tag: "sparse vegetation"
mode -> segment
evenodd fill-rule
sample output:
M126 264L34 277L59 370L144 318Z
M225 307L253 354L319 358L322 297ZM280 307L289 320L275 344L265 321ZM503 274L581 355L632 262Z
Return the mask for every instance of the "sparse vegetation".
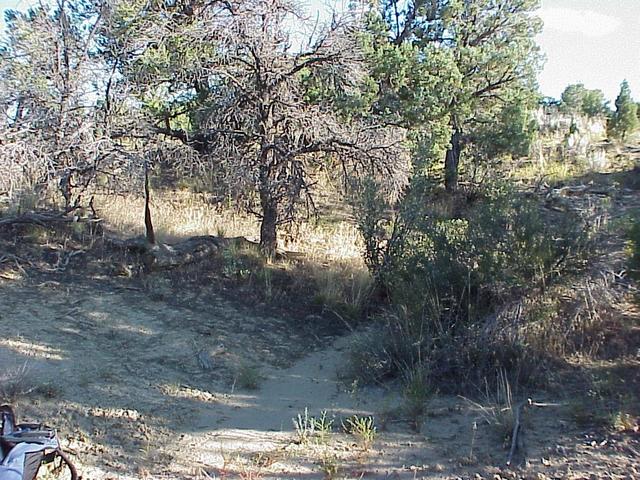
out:
M238 386L243 389L250 390L257 390L263 377L260 370L257 366L244 363L238 368L236 380Z
M296 417L293 420L293 422L297 436L298 441L302 444L306 444L310 441L313 436L315 432L316 427L316 423L315 418L309 415L308 408L305 408L304 413L298 413Z
M491 395L487 390L485 400L487 406L482 409L483 418L490 426L494 428L499 438L503 441L505 445L509 445L512 439L517 412L517 406L513 397L510 383L504 370L500 370L497 374L496 387L495 395Z
M346 433L356 436L364 450L368 450L372 445L377 435L377 429L373 416L362 416L354 415L344 419L342 422L342 427Z
M30 370L28 362L18 366L4 366L0 372L0 403L13 403L22 397L27 396L39 387L34 384L30 374Z
M320 442L327 442L333 430L334 419L329 417L327 410L323 410L318 417L313 419L314 425L314 430L317 434L319 438Z
M403 393L405 404L406 413L412 425L416 432L420 432L422 423L426 415L429 402L435 393L434 388L429 382L429 378L427 370L424 365L417 364L403 375L404 391Z
M329 417L328 411L323 410L318 417L309 415L308 408L305 408L304 412L297 415L293 420L298 442L302 444L308 444L312 438L316 438L319 443L327 444L333 429L334 419Z
M326 480L332 480L340 477L341 470L339 460L335 455L325 451L322 456L319 463L322 472Z

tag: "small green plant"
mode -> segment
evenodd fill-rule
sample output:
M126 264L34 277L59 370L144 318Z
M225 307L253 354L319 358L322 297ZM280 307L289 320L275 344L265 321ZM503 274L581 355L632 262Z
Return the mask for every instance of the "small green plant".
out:
M415 431L419 433L425 415L428 404L434 394L434 390L428 379L425 369L420 363L412 368L408 369L404 377L405 386L403 394L406 412Z
M308 408L305 408L304 413L296 416L293 421L299 443L303 444L307 444L313 436L317 435L319 440L322 442L326 442L333 430L334 419L329 417L327 411L323 410L318 418L310 415L309 416Z
M324 450L322 457L319 462L320 467L323 473L326 480L331 480L337 478L340 474L341 469L336 456Z
M314 418L309 415L308 408L305 407L303 414L298 414L293 420L295 430L300 444L308 444L315 432L316 427L316 423Z
M328 414L326 410L323 410L318 418L312 418L314 425L314 429L318 434L320 441L326 442L331 434L333 429L334 419L328 417Z
M357 415L352 415L344 420L342 423L343 428L346 433L357 436L365 450L371 447L377 435L377 427L375 426L374 419L372 416L361 417Z

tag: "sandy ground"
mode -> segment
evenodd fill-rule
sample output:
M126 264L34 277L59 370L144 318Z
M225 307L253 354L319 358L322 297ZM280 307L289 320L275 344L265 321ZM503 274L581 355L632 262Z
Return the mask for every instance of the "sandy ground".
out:
M210 294L174 301L131 286L88 280L81 282L11 282L0 285L0 366L12 373L26 365L27 373L13 377L17 408L24 419L43 419L58 428L84 479L238 478L245 479L400 478L640 478L638 433L608 435L577 427L567 407L571 392L563 398L535 398L556 405L528 408L524 414L523 445L514 468L505 467L508 450L495 430L484 422L480 407L463 398L438 396L430 403L418 434L398 408L399 400L393 389L368 389L345 385L337 380L352 338L321 337L292 319L256 315L240 305ZM316 417L325 409L336 433L302 442L294 427L293 419L306 411ZM341 430L341 421L352 414L375 417L378 431L372 445ZM255 391L243 387L243 373L259 377Z

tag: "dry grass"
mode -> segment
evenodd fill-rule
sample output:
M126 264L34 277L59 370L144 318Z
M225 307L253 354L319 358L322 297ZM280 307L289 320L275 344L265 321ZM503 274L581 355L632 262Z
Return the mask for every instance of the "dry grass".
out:
M586 162L582 162L561 160L550 160L542 164L532 161L528 161L514 164L507 173L508 178L518 181L533 184L545 182L555 183L581 176L591 171Z
M156 233L160 241L170 242L196 235L211 235L229 237L243 236L252 241L257 241L259 237L259 222L255 217L231 208L222 208L218 205L209 203L204 195L181 191L153 192L151 210ZM330 223L305 222L280 233L279 248L292 252L304 252L306 257L320 262L338 259L360 259L363 246L362 240L357 228L353 223L343 220ZM105 221L108 228L123 235L138 235L144 233L143 215L144 201L143 197L131 196L96 196L95 202L96 210Z
M31 378L29 373L30 371L29 364L26 362L20 365L9 367L5 366L0 373L0 403L8 402L13 403L20 398L30 394L36 387Z
M373 289L373 279L360 258L356 259L343 259L332 262L312 268L308 271L313 281L315 293L315 302L322 305L340 315L353 318L359 316L366 307ZM307 261L305 267L310 266Z
M302 222L279 231L279 249L287 253L286 257L274 263L257 258L247 263L247 257L254 254L232 248L223 253L223 272L230 277L251 277L252 271L266 300L278 301L279 296L279 280L284 275L294 279L298 289L308 293L312 303L332 312L345 319L358 319L366 309L373 286L373 281L362 259L363 242L356 225L347 218L327 220L323 217L317 222ZM156 235L160 242L172 243L191 236L208 235L223 237L244 237L254 242L259 240L259 222L255 217L231 208L209 203L205 195L186 192L157 191L152 194L151 209ZM143 213L145 200L140 196L107 196L97 196L94 203L98 214L104 219L107 230L122 236L144 235Z

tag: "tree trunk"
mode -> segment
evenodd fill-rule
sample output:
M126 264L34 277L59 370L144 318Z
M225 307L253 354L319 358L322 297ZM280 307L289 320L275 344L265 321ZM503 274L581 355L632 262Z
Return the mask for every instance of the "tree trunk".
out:
M461 151L461 135L458 130L454 130L451 139L451 143L449 148L446 153L445 160L445 187L448 192L455 192L458 188L458 169Z
M150 191L148 170L148 166L145 162L145 177L144 182L145 204L144 217L146 234L146 238L149 243L153 245L156 243L155 235L153 226L152 221L150 209Z
M263 252L269 257L273 257L276 253L277 241L277 233L276 229L277 221L277 207L271 199L266 199L260 203L262 203L262 219L260 231L260 246Z

